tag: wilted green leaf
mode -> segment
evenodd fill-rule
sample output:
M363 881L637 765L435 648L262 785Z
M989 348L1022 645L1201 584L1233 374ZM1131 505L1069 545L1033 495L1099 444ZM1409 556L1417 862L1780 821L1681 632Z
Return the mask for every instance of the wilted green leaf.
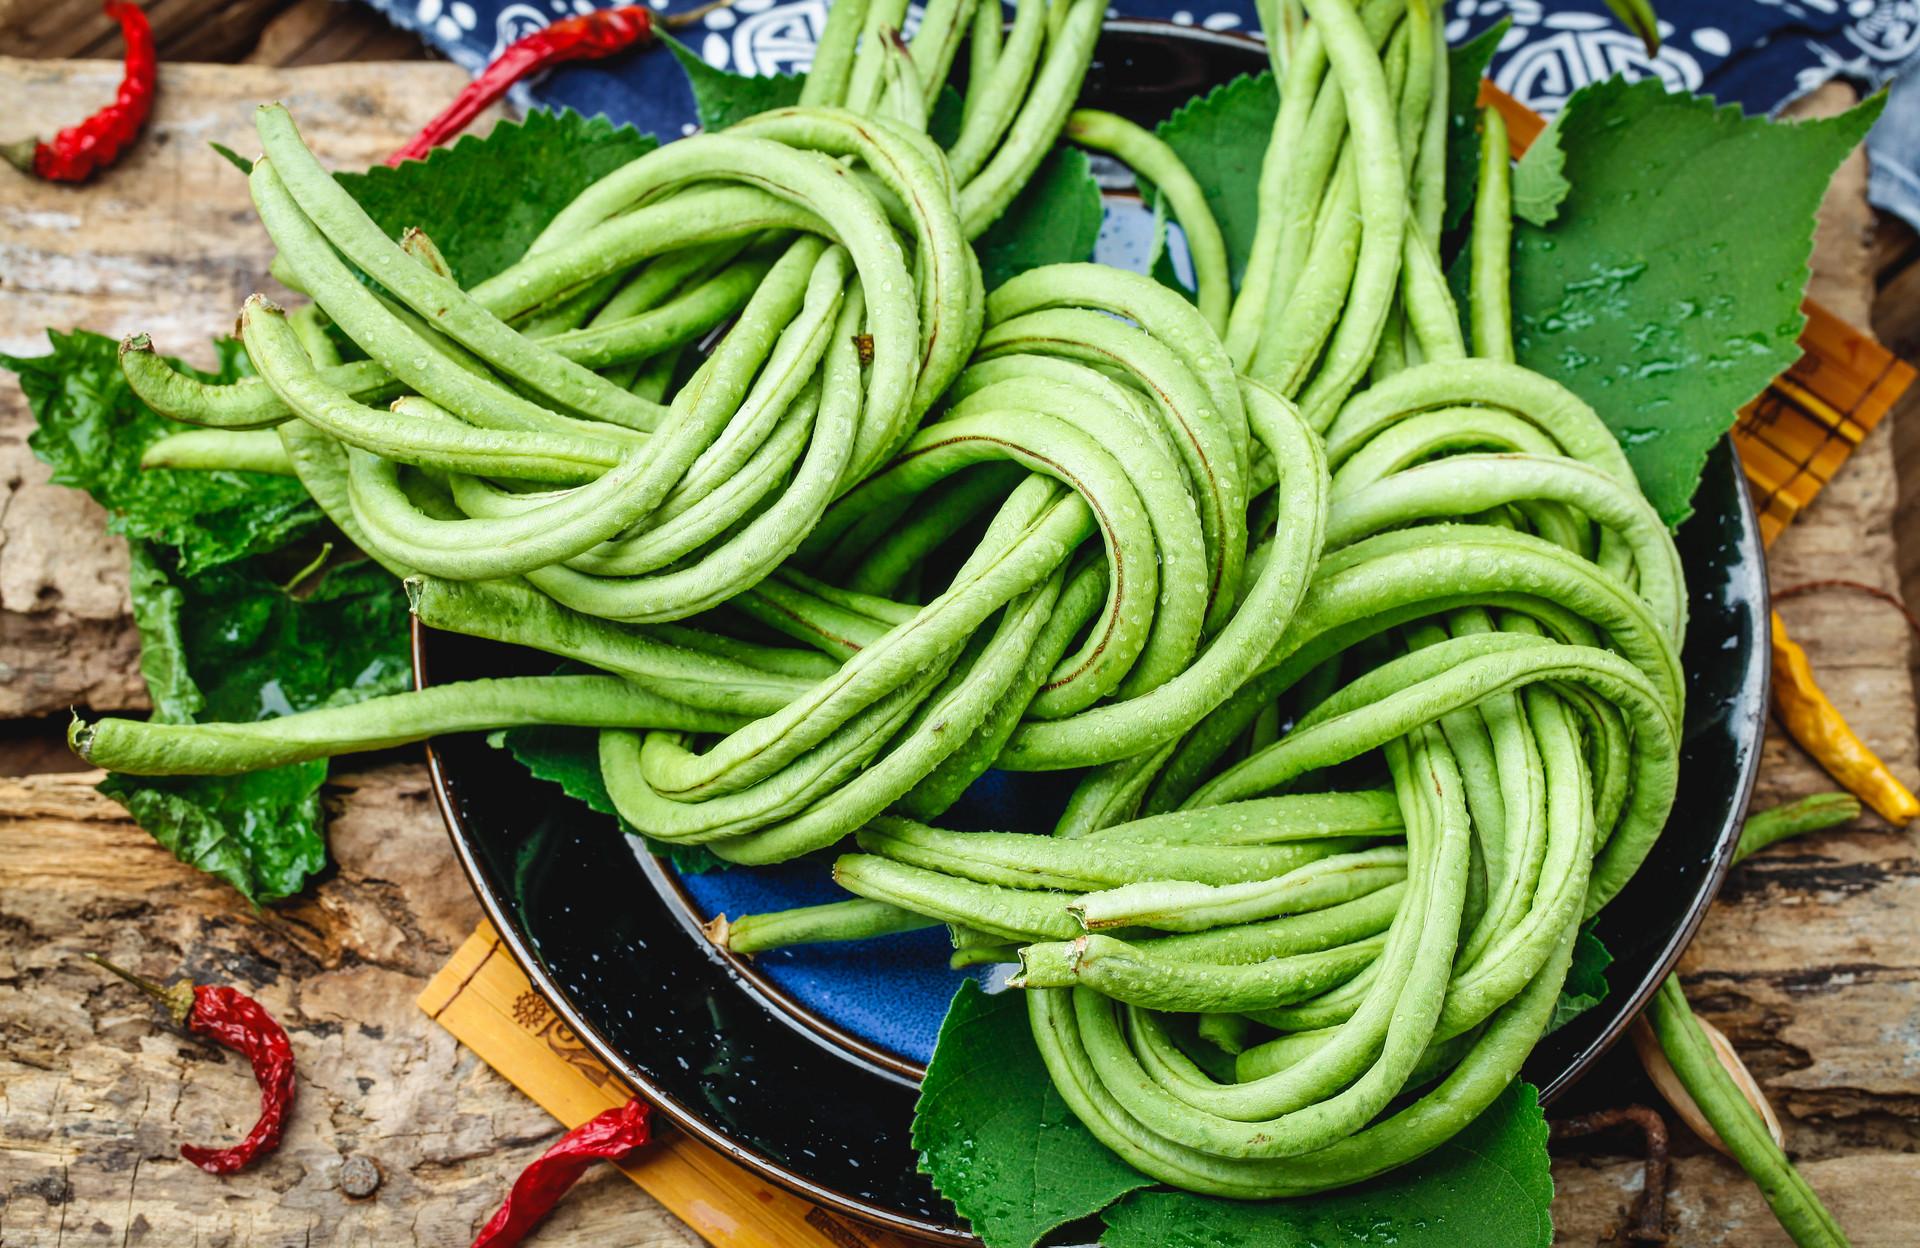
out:
M170 721L251 721L401 690L409 684L406 600L398 582L375 565L364 561L329 569L291 593L276 584L266 556L184 577L168 569L169 552L138 541L133 544L132 601L142 641L142 669L155 705L155 717ZM328 764L316 761L223 778L108 776L100 789L126 806L139 824L183 861L225 879L257 904L295 894L326 859L319 792Z
M143 777L109 774L98 790L124 805L137 823L184 863L224 880L258 905L295 895L327 862L319 791L329 770L324 759L227 777Z

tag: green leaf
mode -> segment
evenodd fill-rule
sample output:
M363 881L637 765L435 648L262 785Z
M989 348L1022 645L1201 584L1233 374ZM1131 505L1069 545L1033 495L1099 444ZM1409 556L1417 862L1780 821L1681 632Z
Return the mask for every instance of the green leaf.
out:
M559 785L565 794L603 815L613 816L628 836L640 836L651 853L667 857L681 874L697 874L731 865L703 845L685 845L656 841L638 834L619 814L605 786L598 759L598 730L563 726L516 727L503 733L504 748L536 778Z
M675 38L663 35L662 40L684 71L695 102L697 116L703 128L710 132L722 130L743 119L764 112L797 104L805 81L804 75L784 74L750 77L719 69L709 64L697 53Z
M975 243L985 288L990 291L1021 272L1047 264L1088 260L1098 237L1103 215L1101 194L1085 153L1075 148L1060 147L1051 152L1004 214Z
M1104 1213L1109 1230L1100 1241L1104 1248L1328 1248L1338 1245L1376 1244L1415 1248L1547 1248L1553 1238L1550 1209L1553 1192L1547 1149L1547 1127L1532 1086L1516 1081L1473 1123L1426 1157L1363 1185L1295 1200L1243 1203L1165 1189L1137 1192Z
M1605 973L1613 960L1612 955L1595 933L1592 920L1582 926L1575 944L1570 968L1547 1029L1550 1034L1605 1000L1610 990Z
M1158 126L1155 133L1175 150L1206 192L1207 201L1225 240L1232 280L1239 285L1258 224L1257 186L1278 109L1278 92L1271 72L1257 75L1242 75L1183 105Z
M234 166L243 174L250 175L252 171L253 161L240 155L233 149L222 143L209 141L209 146L213 151Z
M1512 210L1514 215L1537 226L1551 226L1571 186L1564 175L1565 153L1560 141L1559 122L1557 118L1531 143L1514 168L1511 185Z
M109 531L176 547L181 571L190 574L275 548L320 526L323 516L296 479L254 473L141 469L139 456L152 441L188 426L157 415L134 395L120 370L117 341L85 330L67 334L49 329L50 355L28 358L0 355L0 366L14 371L38 425L27 440L35 454L53 467L53 482L87 490L109 513ZM224 339L215 343L221 365L214 373L185 369L201 379L228 382L250 371L238 343Z
M1885 99L1879 96L1836 118L1790 124L1748 117L1703 97L1669 94L1656 78L1630 84L1615 78L1585 87L1569 100L1558 123L1571 189L1559 218L1548 229L1521 223L1515 228L1513 306L1519 362L1563 382L1593 406L1621 440L1647 497L1670 525L1684 520L1708 452L1732 425L1738 410L1795 359L1816 208L1836 167L1876 120Z
M569 109L558 112L535 110L519 122L501 122L484 138L468 134L429 153L425 160L337 175L337 180L391 237L412 226L426 233L446 258L455 279L466 288L493 276L520 259L539 232L590 183L658 146L655 139L629 126L616 127L604 117L587 118Z
M204 696L188 670L185 644L181 634L181 616L185 594L177 587L147 542L136 540L129 543L131 612L141 639L139 667L150 694L153 720L166 723L190 723L205 705Z
M409 611L401 583L376 564L363 560L328 569L291 594L277 586L264 566L255 564L219 569L181 582L180 629L189 668L206 700L202 720L236 722L264 719L322 706L343 705L410 688Z
M1030 1248L1055 1228L1096 1213L1119 1196L1152 1183L1099 1142L1076 1118L1059 1096L1032 1039L1024 994L1012 991L990 996L971 981L963 982L950 1007L921 1087L911 1137L921 1156L921 1168L989 1248Z
M1464 219L1474 200L1479 156L1479 113L1477 102L1481 80L1512 20L1504 18L1472 40L1450 50L1449 71L1449 117L1446 160L1446 203L1443 228L1450 231Z
M327 866L319 790L328 772L325 760L312 761L235 776L209 777L143 777L109 774L97 788L126 807L137 823L184 863L223 879L257 905L296 895L311 876Z
M294 596L275 583L275 560L264 556L185 577L168 568L169 553L146 542L132 543L132 608L142 641L141 663L155 706L155 717L171 722L248 721L400 691L409 684L406 598L397 580L367 561L327 569ZM319 793L328 769L323 759L254 773L220 777L140 777L110 774L100 787L182 861L224 879L258 905L291 896L327 862Z
M937 94L929 116L928 135L942 150L951 147L957 140L962 126L964 102L962 97L951 83L943 83Z

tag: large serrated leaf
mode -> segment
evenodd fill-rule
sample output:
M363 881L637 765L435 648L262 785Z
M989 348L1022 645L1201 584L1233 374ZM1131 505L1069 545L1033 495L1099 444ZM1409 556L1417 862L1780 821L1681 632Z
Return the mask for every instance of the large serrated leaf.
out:
M500 272L519 259L542 229L588 185L657 146L656 139L629 126L617 127L603 117L587 118L569 109L560 112L532 111L520 122L500 122L484 139L470 134L431 152L425 160L337 175L338 181L391 237L412 226L426 232L447 260L456 281L468 288Z
M1257 187L1278 107L1278 92L1271 72L1255 75L1242 75L1181 106L1157 127L1156 134L1173 148L1205 191L1208 203L1226 244L1232 282L1239 284L1258 224Z
M1612 79L1585 87L1570 98L1557 125L1570 191L1551 227L1515 224L1512 293L1516 347L1520 363L1561 381L1593 405L1624 445L1648 499L1671 525L1684 520L1708 452L1732 425L1738 410L1795 359L1816 208L1835 169L1869 129L1884 101L1878 97L1834 119L1787 124L1751 117L1702 97L1668 93L1656 78L1633 83Z

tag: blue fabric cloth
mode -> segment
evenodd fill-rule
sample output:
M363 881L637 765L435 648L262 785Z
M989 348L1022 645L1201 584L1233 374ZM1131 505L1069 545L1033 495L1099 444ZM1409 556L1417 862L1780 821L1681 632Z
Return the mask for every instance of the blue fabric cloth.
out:
M1869 198L1877 206L1897 214L1920 230L1920 73L1907 72L1895 79L1886 111L1869 136L1870 171Z
M929 1062L947 1006L965 974L948 969L952 944L947 929L941 927L859 941L778 949L758 955L754 965L764 976L810 1012L891 1053L922 1063ZM684 886L703 916L761 913L842 900L847 896L831 880L830 861L815 857L767 868L725 870L681 877ZM989 967L976 972L984 985Z
M1513 23L1491 70L1497 85L1547 115L1580 85L1617 72L1634 77L1656 74L1677 89L1701 91L1754 112L1770 113L1837 75L1876 88L1893 78L1920 53L1920 0L1691 0L1659 4L1665 45L1653 59L1597 0L1450 0L1447 33L1456 42L1507 18ZM694 126L693 102L680 75L665 67L661 55L641 53L604 62L565 66L515 93L519 103L570 107L634 124L666 140ZM805 71L826 14L828 0L739 0L679 34L712 64L747 75ZM365 0L456 62L476 72L509 43L562 16L604 6L612 0ZM1868 143L1874 164L1873 199L1920 227L1920 87L1908 85L1896 95ZM1258 32L1251 0L1123 0L1113 12L1224 31ZM647 0L662 12L694 7L690 0Z
M945 927L860 941L774 950L756 957L757 969L803 1007L887 1051L924 1064L930 1059L946 1009L961 980L971 975L986 986L994 967L958 973L947 966L953 944ZM778 866L681 876L684 887L703 917L760 913L845 899L846 894L831 882L830 860L816 856ZM975 783L941 822L956 828L986 828L1044 834L1050 832L1080 773L1015 774L990 772Z

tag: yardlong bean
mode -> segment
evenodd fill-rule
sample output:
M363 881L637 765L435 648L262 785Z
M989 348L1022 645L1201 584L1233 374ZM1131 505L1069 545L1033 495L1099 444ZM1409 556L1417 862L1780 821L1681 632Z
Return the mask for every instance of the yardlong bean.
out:
M1128 120L1074 107L1105 9L1093 0L1017 0L1010 26L983 0L932 0L909 43L904 0L835 3L799 103L647 152L584 189L510 266L467 289L424 233L390 238L315 161L284 108L265 107L250 185L284 281L313 301L291 312L249 298L239 328L259 377L214 386L165 364L142 335L122 344L122 371L152 409L197 426L150 449L153 466L293 473L347 538L403 578L420 624L544 651L594 672L467 682L244 724L74 723L73 746L98 765L147 774L226 774L453 732L546 723L592 727L608 797L634 831L752 866L834 848L844 902L714 921L710 938L739 954L949 925L957 964L1017 960L1038 1047L1061 1097L1098 1138L1154 1179L1237 1199L1295 1196L1363 1180L1435 1148L1494 1100L1547 1026L1580 922L1619 892L1647 855L1677 792L1687 594L1680 558L1605 421L1572 391L1514 362L1510 301L1511 175L1498 115L1484 117L1469 263L1470 357L1441 256L1449 98L1440 6L1418 0L1263 1L1280 92L1245 273L1234 274L1205 193L1171 146ZM1061 138L1119 157L1165 196L1194 255L1197 304L1145 277L1090 264L1047 265L985 291L974 247ZM1052 836L930 827L988 768L1085 771ZM964 42L970 69L957 137L941 151L926 122Z
M1499 1092L1544 1026L1578 922L1620 889L1658 833L1675 793L1686 597L1680 561L1605 425L1571 393L1512 363L1505 316L1505 136L1486 136L1472 300L1478 359L1467 359L1436 255L1446 82L1433 13L1370 6L1367 21L1326 0L1293 51L1274 140L1298 177L1281 177L1270 159L1262 196L1305 195L1263 219L1247 281L1227 323L1233 357L1304 399L1334 471L1320 522L1284 470L1318 446L1285 438L1299 418L1271 392L1242 384L1253 449L1236 514L1280 517L1274 536L1245 527L1247 581L1172 684L1049 721L1038 698L998 756L1003 767L1104 763L1081 786L1060 831L1086 839L1070 854L1043 837L941 831L882 817L859 834L865 854L843 875L856 890L949 922L964 923L998 942L1069 915L1086 933L1027 944L1016 984L1032 994L1036 1035L1061 1093L1103 1140L1155 1178L1236 1197L1296 1194L1354 1181L1430 1149ZM984 363L958 381L952 410L961 421L989 399L1044 394L1056 407L1099 399L1123 371L1076 322L1030 319L982 335L989 364L1017 327L1022 351L1057 342L1107 374L1096 382L1051 372L1044 387ZM1273 615L1288 623L1239 651L1237 630L1289 540L1324 524L1307 593ZM840 541L897 520L920 491L904 480L830 515L807 547L845 575L861 563ZM1279 1030L1223 1085L1173 1044L1155 1011L1200 1013L1237 1044ZM1190 488L1228 458L1191 440L1193 403L1174 387L1148 385L1173 421L1149 423L1148 445L1173 449ZM1161 700L1229 653L1240 662L1228 696L1137 730L1121 708ZM1384 755L1398 795L1265 795ZM1088 138L1145 166L1163 157L1123 129L1088 118ZM1313 845L1313 861L1263 860L1265 877L1229 878L1257 859L1214 855L1267 846ZM1439 1086L1398 1114L1374 1121L1395 1097L1439 1078ZM1158 331L1137 314L1081 293L1078 301ZM1406 838L1406 848L1361 849L1360 834ZM1093 744L1067 736L1097 726L1120 734ZM1375 350L1390 299L1394 339ZM1208 524L1203 538L1212 557L1224 525ZM1346 399L1359 367L1375 384Z

